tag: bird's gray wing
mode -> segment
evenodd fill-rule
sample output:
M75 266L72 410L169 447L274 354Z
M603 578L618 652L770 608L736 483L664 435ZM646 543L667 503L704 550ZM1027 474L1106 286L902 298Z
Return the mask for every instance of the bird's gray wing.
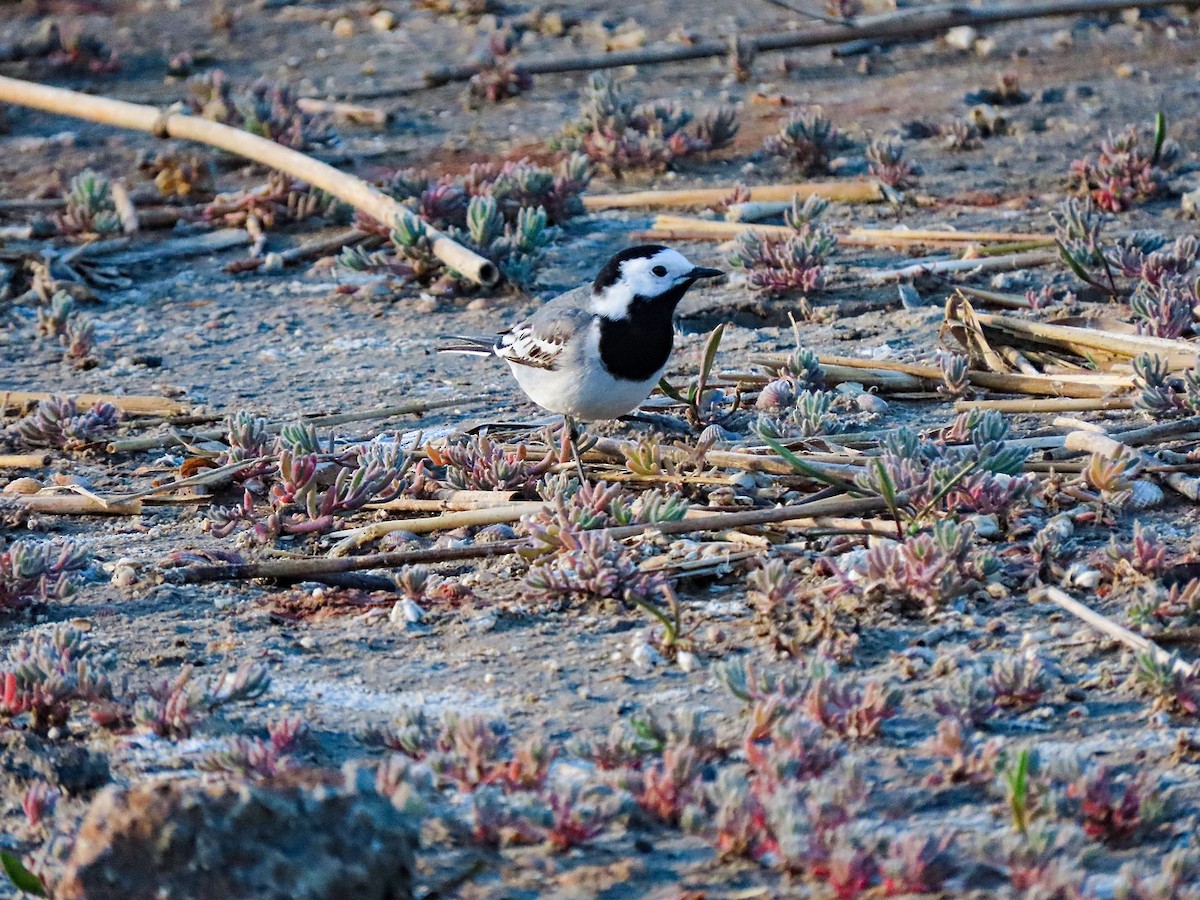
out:
M495 352L502 358L514 364L551 370L556 368L567 346L573 338L590 328L594 315L583 306L590 289L586 287L570 291L552 299L528 319L517 324L500 337Z

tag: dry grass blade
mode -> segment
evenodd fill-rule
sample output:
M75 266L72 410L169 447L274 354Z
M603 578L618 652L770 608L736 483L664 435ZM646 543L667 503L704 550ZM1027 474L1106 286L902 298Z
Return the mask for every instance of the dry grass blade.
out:
M105 498L90 493L66 492L43 492L35 494L6 496L2 502L21 507L29 511L47 515L82 516L133 516L141 514L143 508L139 499L127 500L120 498Z
M436 516L380 522L344 531L333 533L333 537L344 538L331 548L328 556L335 557L342 556L354 549L388 534L400 531L422 534L459 528L505 524L517 521L524 515L535 512L545 505L540 501L512 501L504 505L449 512Z
M1187 369L1195 365L1200 352L1200 348L1185 341L1132 334L1116 334L1087 328L1041 323L992 314L979 313L975 317L983 327L1026 342L1065 348L1086 357L1097 351L1125 358L1132 358L1145 354L1162 357L1173 370Z
M590 211L637 208L706 208L719 206L728 199L733 188L719 188L687 189L587 195L583 198L585 207ZM885 198L881 184L876 180L836 181L765 185L749 187L750 199L757 202L791 202L793 198L805 199L811 196L818 196L834 202L849 203L865 203L882 202Z

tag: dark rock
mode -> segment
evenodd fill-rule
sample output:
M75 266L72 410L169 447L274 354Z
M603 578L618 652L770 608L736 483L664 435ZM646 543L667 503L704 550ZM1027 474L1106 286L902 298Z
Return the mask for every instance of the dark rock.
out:
M412 895L413 856L417 840L416 823L366 786L344 786L340 776L307 770L259 783L206 783L191 781L147 783L128 788L110 787L95 798L84 820L55 895L62 900L150 900L163 897L181 900L221 897L225 900L408 900Z

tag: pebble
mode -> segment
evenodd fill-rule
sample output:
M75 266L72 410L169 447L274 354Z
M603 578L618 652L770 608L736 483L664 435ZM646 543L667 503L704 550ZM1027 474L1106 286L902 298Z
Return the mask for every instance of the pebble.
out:
M299 646L307 650L311 650L317 648L317 641L310 636L301 637L298 642Z
M385 32L393 30L396 25L396 18L394 13L386 9L382 9L374 13L370 18L370 24L373 29L380 32Z
M970 26L956 26L948 30L944 36L945 43L951 48L964 51L970 51L978 38L978 33L976 29Z
M698 667L699 663L698 657L694 654L688 651L679 651L677 655L676 661L680 669L686 673L692 672Z
M14 480L5 486L2 492L6 494L10 494L29 495L36 494L42 489L42 484L35 479L30 477L21 477Z
M662 658L653 648L643 643L636 646L630 655L630 659L637 668L646 671L651 670L661 663Z
M1200 187L1181 194L1181 208L1183 212L1190 214L1195 214L1200 213Z
M884 399L873 393L863 393L858 395L855 399L856 404L861 411L872 414L883 414L887 412L889 408L889 404Z
M353 36L354 32L354 22L348 17L343 16L336 20L332 27L332 32L335 37L344 38Z
M485 633L494 629L498 621L498 617L494 612L486 611L471 618L468 622L468 626L471 631L475 633Z

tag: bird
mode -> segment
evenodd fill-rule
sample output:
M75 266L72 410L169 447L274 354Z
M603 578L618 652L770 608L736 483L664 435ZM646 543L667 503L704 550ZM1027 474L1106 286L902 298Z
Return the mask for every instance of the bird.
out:
M551 412L561 414L574 447L575 423L615 419L634 411L648 397L663 375L674 345L674 311L690 287L698 281L723 276L722 270L695 266L681 253L664 245L650 244L625 248L609 258L590 285L586 284L550 299L532 315L497 335L485 337L456 335L446 336L457 343L441 347L438 351L486 356L494 354L507 362L520 388L534 403Z

